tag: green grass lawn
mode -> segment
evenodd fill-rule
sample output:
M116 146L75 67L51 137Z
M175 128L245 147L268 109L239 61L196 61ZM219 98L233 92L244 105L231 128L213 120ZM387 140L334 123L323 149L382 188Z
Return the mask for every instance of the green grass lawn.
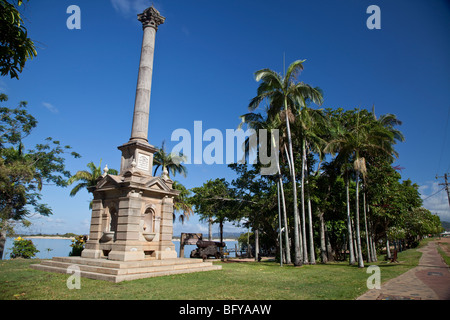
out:
M115 284L99 280L81 279L81 290L69 290L66 285L68 275L33 270L28 266L41 260L27 260L20 259L0 261L0 300L26 299L57 300L76 300L80 299L97 300L211 300L352 300L367 291L366 282L370 274L366 273L367 268L361 269L344 262L327 264L307 265L301 267L285 266L281 267L275 262L253 262L247 263L219 262L222 266L223 270L143 279ZM376 262L371 264L380 266L382 283L401 274L413 267L417 266L421 253L414 249L398 253L399 263Z
M440 244L437 248L439 253L440 253L446 264L450 266L450 255L440 247L442 246L447 248L447 252L450 248L450 243L446 242L440 242Z

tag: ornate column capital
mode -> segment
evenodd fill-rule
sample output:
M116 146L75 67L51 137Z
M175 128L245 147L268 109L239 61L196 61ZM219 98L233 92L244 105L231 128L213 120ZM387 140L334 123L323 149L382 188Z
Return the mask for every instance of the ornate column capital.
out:
M156 30L158 30L158 26L164 23L166 18L160 15L159 11L157 10L152 6L152 7L147 8L143 13L139 14L138 15L138 19L143 25L144 30L147 27L152 27Z

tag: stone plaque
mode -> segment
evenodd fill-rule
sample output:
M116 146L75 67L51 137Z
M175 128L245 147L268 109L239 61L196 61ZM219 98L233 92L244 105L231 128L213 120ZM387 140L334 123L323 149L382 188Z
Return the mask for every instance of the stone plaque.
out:
M149 161L150 163L150 157L146 155L142 154L139 153L138 155L137 168L144 171L149 171L149 165L150 167Z

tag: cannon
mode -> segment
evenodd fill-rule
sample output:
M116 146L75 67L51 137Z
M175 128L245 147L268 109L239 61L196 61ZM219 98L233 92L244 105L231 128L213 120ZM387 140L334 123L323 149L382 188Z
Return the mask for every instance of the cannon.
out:
M190 257L193 258L198 258L207 259L207 258L212 256L216 258L217 259L223 258L223 253L220 249L225 247L227 245L223 242L219 242L209 241L198 240L196 244L197 245L197 249L195 249L191 252Z

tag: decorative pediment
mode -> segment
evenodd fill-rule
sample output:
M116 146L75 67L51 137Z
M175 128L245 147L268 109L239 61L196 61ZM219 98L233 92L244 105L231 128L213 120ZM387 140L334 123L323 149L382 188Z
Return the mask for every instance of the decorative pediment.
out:
M144 185L148 188L152 189L165 191L170 192L173 190L172 188L168 186L168 185L164 180L159 177L153 177Z
M117 187L122 181L123 183L123 177L119 176L111 175L106 175L106 176L99 180L96 186L96 189L101 189L107 187Z

